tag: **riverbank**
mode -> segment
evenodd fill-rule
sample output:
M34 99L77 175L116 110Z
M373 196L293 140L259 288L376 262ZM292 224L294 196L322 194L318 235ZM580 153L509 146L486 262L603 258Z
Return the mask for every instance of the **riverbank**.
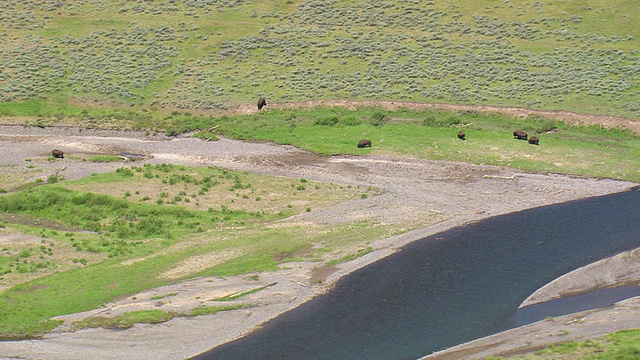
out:
M510 356L539 350L547 346L558 343L584 340L622 330L640 328L640 296L621 301L610 307L589 310L547 319L463 344L438 352L423 358L425 360L481 359L491 356ZM564 297L606 288L633 285L637 286L640 282L640 249L635 249L595 262L564 275L541 288L524 301L521 307L528 306Z
M617 303L612 307L591 310L548 319L463 344L423 357L422 360L433 360L482 359L492 356L498 356L505 357L533 352L554 344L584 340L606 335L615 331L640 328L640 296Z
M329 290L339 278L395 252L405 244L454 227L494 216L536 207L628 190L637 184L619 181L581 178L551 174L528 174L500 167L373 156L339 156L324 158L291 147L239 142L226 139L209 143L189 138L165 139L149 138L142 134L124 133L75 132L68 130L58 133L49 129L18 127L5 127L0 135L0 147L7 156L2 159L2 164L19 164L27 157L34 159L46 156L52 146L64 144L70 153L117 153L146 154L148 163L169 163L210 166L349 185L374 186L382 191L380 195L341 204L322 211L306 213L283 221L281 225L327 224L357 221L393 222L408 218L424 219L415 229L387 239L371 239L372 252L355 260L331 268L308 262L289 263L276 272L224 278L199 278L129 296L89 312L63 316L64 326L38 340L0 342L0 354L8 358L83 359L87 358L172 359L190 357L250 332L264 322ZM72 332L71 322L96 315L116 316L127 311L150 309L181 311L201 305L211 299L269 285L263 290L246 296L239 303L253 304L253 307L192 318L177 318L159 325L137 325L125 330L86 329ZM95 172L112 170L122 165L89 164L85 162L43 162L36 162L45 169L41 176L57 172L69 179L85 176ZM170 299L158 300L158 296L173 294ZM16 167L6 166L1 169L7 173Z

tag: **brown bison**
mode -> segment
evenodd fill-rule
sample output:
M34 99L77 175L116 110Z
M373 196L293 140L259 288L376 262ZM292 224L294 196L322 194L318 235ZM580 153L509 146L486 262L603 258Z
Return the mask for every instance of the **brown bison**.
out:
M462 140L465 140L466 138L465 132L463 131L459 131L457 135L458 138Z
M257 105L258 109L259 110L260 110L267 105L266 100L265 98L260 98L258 101Z
M363 139L362 141L361 139L357 146L360 148L371 147L372 143L370 140Z
M54 149L53 149L51 153L54 158L64 158L64 152L62 150Z
M526 132L518 130L517 130L513 132L514 139L515 138L521 140L527 140L528 136Z
M534 145L539 145L539 139L537 137L533 136L528 139L528 143Z

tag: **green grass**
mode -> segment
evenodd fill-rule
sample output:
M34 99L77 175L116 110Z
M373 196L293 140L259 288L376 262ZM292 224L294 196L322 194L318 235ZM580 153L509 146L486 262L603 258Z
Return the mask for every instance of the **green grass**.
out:
M158 300L163 299L169 297L176 296L177 294L176 292L172 292L174 293L170 293L161 295L154 296L149 299L151 300Z
M504 116L469 112L456 113L400 110L387 112L389 119L383 126L372 126L367 122L375 112L380 110L374 108L354 110L318 107L313 109L292 111L270 110L260 113L258 120L253 116L224 117L211 119L208 125L217 126L216 131L226 136L244 140L273 141L279 144L291 144L322 155L341 154L397 154L433 160L448 160L513 167L527 171L572 174L602 178L613 178L640 182L639 164L640 146L637 135L624 129L606 129L601 126L575 126L551 119L517 119ZM533 146L524 141L513 140L512 133L515 129L520 129L540 138L540 146ZM355 144L364 138L371 140L373 144L372 148L358 149ZM336 118L337 122L332 125L320 125L316 119ZM456 133L463 129L468 137L466 141L457 140ZM359 119L358 125L345 125L340 122L345 119Z
M31 276L0 293L0 338L37 337L59 324L46 320L57 315L79 312L97 308L113 299L199 275L226 276L276 270L281 262L291 255L311 256L310 247L321 239L316 239L317 235L299 227L276 229L264 228L271 221L301 212L310 205L319 208L369 191L297 179L274 178L211 168L198 168L162 164L154 166L123 167L113 172L55 184L46 184L0 197L0 214L13 214L12 223L3 223L3 230L24 233L41 239L40 243L25 247L8 246L0 255L0 277L14 279L26 271ZM173 277L163 275L194 257L225 253L234 255L219 263L212 262L209 268ZM160 188L167 193L167 202L162 204L140 202L137 198L153 192L157 195ZM193 201L169 202L170 197L183 193ZM240 195L253 193L264 197L260 202ZM122 197L120 187L129 191L131 195ZM301 183L307 186L306 190L297 190ZM199 207L200 200L208 205ZM338 225L335 235L342 230ZM254 210L246 210L250 204Z
M147 310L141 311L127 312L120 316L110 318L104 317L93 317L80 321L74 323L74 326L80 329L85 328L89 328L100 327L108 329L123 329L128 328L137 323L141 323L154 324L166 322L178 316L178 314L171 312L166 312L159 310Z
M119 156L109 155L95 155L90 157L89 157L88 161L92 162L96 162L107 163L114 162L123 161L123 158Z
M91 317L73 323L74 329L94 328L98 327L108 329L124 329L129 328L138 323L154 324L163 323L178 317L200 316L207 315L212 315L220 312L237 310L256 306L253 304L235 304L224 306L200 306L185 314L173 312L167 312L160 310L146 310L126 312L122 315L114 317L103 317L99 316Z
M545 359L583 359L606 360L616 360L637 359L640 355L640 329L615 332L605 336L578 342L568 342L555 344L534 353L509 357L508 359L532 360ZM492 359L498 359L493 356Z
M254 293L256 293L268 287L275 285L277 283L272 283L267 285L258 287L254 289L247 291L237 293L215 299L215 301L233 301Z
M190 315L195 316L208 315L212 315L224 311L229 311L253 307L257 305L253 304L233 304L235 305L217 306L200 306L191 311Z
M363 256L373 251L374 250L370 247L365 248L367 249L362 249L357 251L356 253L350 254L338 259L334 260L332 260L326 263L326 266L333 266L346 262L351 261L355 259Z
M87 192L81 193L72 191L59 187L39 187L30 190L5 196L0 199L0 211L8 213L24 214L34 217L45 219L62 223L70 227L99 233L107 238L135 240L152 237L162 237L170 239L189 228L194 228L205 222L212 224L225 219L239 221L253 217L261 217L263 214L227 210L215 211L189 211L179 207L174 208L148 204L133 204L125 200L115 198L105 195Z

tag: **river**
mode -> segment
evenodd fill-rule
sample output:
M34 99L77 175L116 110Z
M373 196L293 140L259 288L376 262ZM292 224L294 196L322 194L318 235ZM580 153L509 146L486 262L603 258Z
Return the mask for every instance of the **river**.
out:
M596 261L640 246L640 188L625 192L537 208L492 218L454 229L408 244L395 254L361 269L339 280L332 291L270 321L252 334L218 347L196 358L205 359L415 359L435 351L495 333L545 316L545 311L557 316L556 310L540 310L532 317L516 309L534 291L561 275ZM569 312L580 307L576 305L562 311Z

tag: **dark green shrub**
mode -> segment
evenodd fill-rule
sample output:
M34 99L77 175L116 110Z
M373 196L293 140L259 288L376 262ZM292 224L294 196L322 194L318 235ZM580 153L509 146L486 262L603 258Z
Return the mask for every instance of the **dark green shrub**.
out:
M449 115L446 119L439 118L434 114L429 114L423 121L423 126L436 127L448 127L461 124L462 122L457 115Z
M339 120L340 125L349 126L354 126L359 125L363 122L361 120L354 116L348 116Z
M389 116L385 113L381 111L375 111L370 118L370 124L373 126L381 126L385 124L389 119Z
M341 120L336 116L330 116L326 117L323 117L315 119L313 124L316 125L329 126L333 126L337 124Z
M133 176L133 172L128 168L121 167L121 168L116 169L116 173L117 173L124 176Z
M439 126L438 123L437 117L433 114L428 114L423 121L423 124L424 126L435 127Z

